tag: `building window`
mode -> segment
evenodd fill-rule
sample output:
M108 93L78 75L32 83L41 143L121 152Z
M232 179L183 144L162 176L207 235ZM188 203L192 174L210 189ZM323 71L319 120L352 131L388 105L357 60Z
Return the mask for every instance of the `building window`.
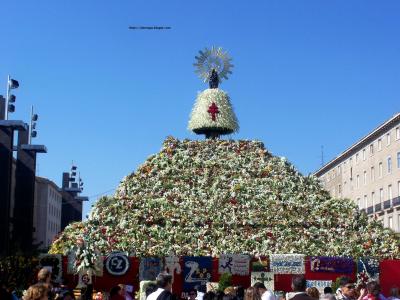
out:
M370 178L371 176L371 181L374 181L375 180L374 167L371 167L371 174Z
M359 198L357 198L357 204L359 208L360 210L361 208L361 199Z
M339 174L341 174L341 168L340 164L337 168L338 175Z
M363 157L364 162L366 159L366 149L363 149L362 155Z
M380 139L378 139L378 150L379 152L382 148L382 140Z
M342 191L341 186L339 183L338 188L339 195L341 195Z
M359 159L359 154L357 152L356 156L355 160L356 158L356 165L358 163Z
M382 178L383 174L383 165L381 161L379 164L379 177Z
M356 185L356 187L359 188L360 184L360 179L358 174L356 178L357 178Z
M389 228L391 228L392 230L393 226L393 218L391 217L388 218Z
M380 202L381 204L383 202L384 194L383 188L381 188L380 191L380 200L379 198Z
M396 138L397 140L400 139L400 127L397 127L396 130Z
M371 198L372 206L376 205L375 204L375 194L373 191L371 194Z
M398 195L400 198L400 181L398 181Z
M352 166L351 168L350 166L350 180L354 179L353 178Z
M368 206L368 202L367 195L364 195L364 203L366 209Z
M389 146L391 142L391 136L389 132L388 134L387 132L386 137L387 146Z
M368 172L364 171L363 184L366 185L367 183L367 173Z
M397 152L397 167L400 168L400 152Z
M388 157L387 160L387 165L388 173L391 173L392 169L392 162L391 157Z
M374 146L372 143L370 146L370 155L373 155L374 153Z
M391 200L392 198L392 185L388 185L388 200Z

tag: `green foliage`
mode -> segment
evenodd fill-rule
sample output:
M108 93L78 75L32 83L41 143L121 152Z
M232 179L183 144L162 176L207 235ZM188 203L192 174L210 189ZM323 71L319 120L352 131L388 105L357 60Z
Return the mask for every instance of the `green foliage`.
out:
M223 273L220 277L218 287L218 291L222 291L222 292L228 287L232 285L232 275L229 273Z

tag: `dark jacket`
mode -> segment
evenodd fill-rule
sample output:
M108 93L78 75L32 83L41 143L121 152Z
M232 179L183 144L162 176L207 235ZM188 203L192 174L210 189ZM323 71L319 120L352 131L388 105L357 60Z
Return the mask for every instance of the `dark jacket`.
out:
M157 298L157 300L175 300L177 299L175 295L170 292L171 291L164 290Z
M303 293L295 295L292 299L291 297L291 300L315 300L315 299L311 297L305 292Z

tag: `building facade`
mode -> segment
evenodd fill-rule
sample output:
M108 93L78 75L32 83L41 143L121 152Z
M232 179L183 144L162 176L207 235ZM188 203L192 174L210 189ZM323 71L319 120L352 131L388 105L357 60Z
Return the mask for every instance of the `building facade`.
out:
M382 221L383 225L400 233L400 113L395 115L321 168L314 175L318 177L326 190L334 197L351 199L357 204L360 210L365 212L371 218L376 218Z
M34 221L34 233L33 238L34 244L38 244L40 249L45 249L49 247L54 238L61 230L62 196L61 189L53 182L48 179L40 177L36 177L35 198Z

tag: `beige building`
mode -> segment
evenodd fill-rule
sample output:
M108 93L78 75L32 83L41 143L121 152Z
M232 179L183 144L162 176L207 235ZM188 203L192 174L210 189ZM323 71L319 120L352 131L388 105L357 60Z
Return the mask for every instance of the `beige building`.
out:
M33 236L35 244L40 244L39 248L43 249L47 249L55 237L61 230L62 195L61 190L56 184L48 179L40 177L36 177L35 193L34 225L34 234Z
M315 174L321 181L322 185L328 190L333 197L348 198L354 201L362 211L363 211L371 218L376 217L383 222L384 226L400 232L400 113L398 113L332 160L318 170Z

